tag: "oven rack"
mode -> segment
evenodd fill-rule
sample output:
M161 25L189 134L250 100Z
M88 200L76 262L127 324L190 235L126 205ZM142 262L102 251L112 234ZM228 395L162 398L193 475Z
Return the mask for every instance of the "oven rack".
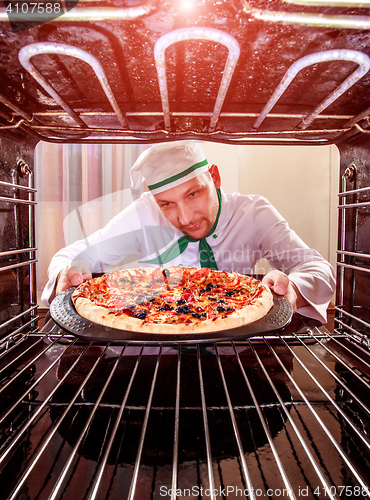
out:
M243 342L224 342L206 346L194 343L179 349L165 347L100 345L72 340L50 322L39 334L26 335L0 354L3 406L0 457L0 486L5 498L14 499L26 494L30 498L176 498L185 493L199 493L198 498L224 498L223 487L243 496L279 498L284 490L285 498L298 498L307 491L307 498L366 498L370 497L369 428L370 354L353 337L339 332L332 336L325 329L300 318L300 327L277 336L253 338Z
M2 317L0 323L0 351L5 346L4 341L9 335L14 336L29 331L37 331L37 307L36 277L37 249L35 242L35 208L36 204L33 171L25 161L19 159L13 163L9 174L5 177L8 181L0 180L0 207L4 214L8 214L9 218L5 218L7 231L14 234L10 237L3 232L2 250L0 254L0 279L2 283L1 292L3 298L8 293L9 305L8 314Z

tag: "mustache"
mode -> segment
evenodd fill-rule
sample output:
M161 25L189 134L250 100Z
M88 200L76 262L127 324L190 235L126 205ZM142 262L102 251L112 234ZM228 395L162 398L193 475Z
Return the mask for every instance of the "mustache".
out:
M182 225L181 228L183 230L188 230L202 222L202 220L197 220L199 221L195 221L190 223L186 225Z

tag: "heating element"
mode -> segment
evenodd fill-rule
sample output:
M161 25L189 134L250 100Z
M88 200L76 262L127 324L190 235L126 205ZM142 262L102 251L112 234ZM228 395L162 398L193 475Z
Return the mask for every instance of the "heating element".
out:
M260 337L243 342L225 342L207 345L191 344L186 346L100 345L93 342L82 344L61 330L50 320L40 333L24 335L17 342L4 341L1 356L2 396L1 433L1 489L3 498L89 498L254 498L368 498L370 494L369 469L370 357L359 341L345 334L329 335L327 330L296 316L282 336Z
M68 11L45 24L45 15L27 7L17 14L13 11L15 26L9 23L9 8L0 8L1 45L5 57L0 62L0 130L19 137L31 136L36 139L54 142L74 141L84 143L156 142L183 138L196 138L231 144L334 144L369 133L367 88L369 83L368 31L370 27L369 1L288 0L178 1L156 0L147 1L123 0L119 2L102 1L81 0L77 2L66 2ZM193 3L193 9L184 9Z

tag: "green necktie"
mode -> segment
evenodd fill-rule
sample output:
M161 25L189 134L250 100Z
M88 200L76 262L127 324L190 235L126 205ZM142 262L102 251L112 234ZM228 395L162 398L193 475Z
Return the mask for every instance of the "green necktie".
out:
M194 242L199 241L199 250L201 267L208 267L214 270L218 269L212 249L206 240L206 238L213 234L216 229L221 210L221 194L219 189L216 189L219 202L219 210L214 224L209 233L206 237L199 240L194 239L186 235L182 237L169 248L160 255L150 260L142 261L138 261L141 263L146 263L162 265L173 260L184 252L190 242Z

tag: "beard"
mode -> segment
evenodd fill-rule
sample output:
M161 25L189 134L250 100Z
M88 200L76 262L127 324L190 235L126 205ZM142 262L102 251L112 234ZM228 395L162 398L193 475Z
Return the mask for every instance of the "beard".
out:
M195 218L191 223L186 226L178 227L185 235L198 240L207 237L211 230L216 220L219 208L219 203L217 195L215 200L208 216L204 217Z

